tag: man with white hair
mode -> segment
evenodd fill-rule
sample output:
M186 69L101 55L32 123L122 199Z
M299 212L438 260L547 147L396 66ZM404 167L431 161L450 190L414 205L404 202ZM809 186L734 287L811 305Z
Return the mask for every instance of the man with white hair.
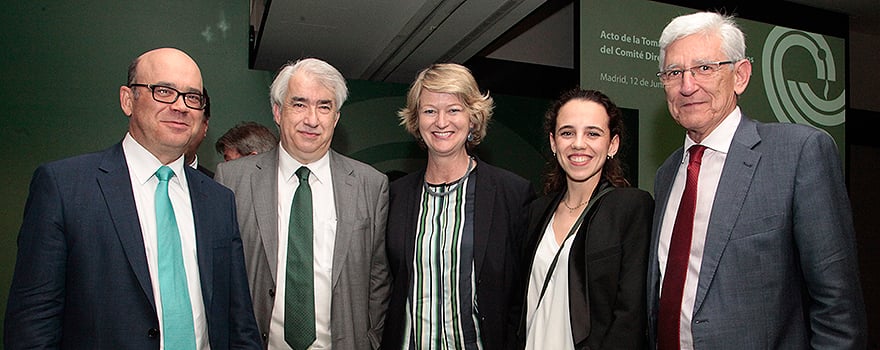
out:
M675 151L657 171L655 185L656 206L648 275L649 338L660 349L864 349L866 344L866 317L859 281L854 228L837 147L829 134L808 126L795 124L761 123L748 118L736 103L748 85L752 63L745 56L745 38L733 19L709 11L673 18L660 37L660 79L663 83L671 116L686 132L682 148Z
M389 270L385 250L385 230L388 205L388 181L386 176L368 165L344 156L330 149L335 127L340 118L340 108L347 98L347 89L344 78L334 67L321 60L309 58L284 66L275 78L270 91L274 119L280 130L280 146L266 152L219 164L215 179L235 192L248 273L257 321L266 347L273 349L375 349L379 347L390 290Z

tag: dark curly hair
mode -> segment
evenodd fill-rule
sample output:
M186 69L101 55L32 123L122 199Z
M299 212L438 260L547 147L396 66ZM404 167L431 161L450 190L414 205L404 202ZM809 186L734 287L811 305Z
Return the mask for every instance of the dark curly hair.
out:
M603 106L609 118L610 137L618 136L622 142L624 131L623 114L609 97L597 90L585 90L577 87L562 93L545 114L543 126L545 135L554 135L559 112L562 107L570 101L575 100L591 101ZM555 156L547 162L544 178L543 190L544 194L564 191L566 187L566 175ZM629 183L624 176L622 165L618 156L605 161L602 171L602 177L616 187L630 187Z

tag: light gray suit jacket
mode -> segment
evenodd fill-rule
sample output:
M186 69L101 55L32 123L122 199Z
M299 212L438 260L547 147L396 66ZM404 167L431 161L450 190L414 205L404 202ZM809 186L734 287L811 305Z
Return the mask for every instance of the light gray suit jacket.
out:
M695 349L864 349L866 345L866 317L859 280L853 223L837 148L829 135L817 129L797 124L758 123L743 116L732 141L722 172L710 217L691 326ZM674 179L684 151L679 147L658 170L655 182L656 203L648 275L649 339L655 345L660 276L657 254L659 230Z
M379 347L390 293L390 280L385 249L385 233L388 205L388 181L386 176L369 166L330 150L330 164L337 218L336 240L332 265L331 332L333 349L375 349ZM266 347L275 294L275 277L278 272L277 252L278 248L277 185L278 154L280 146L271 151L220 164L214 179L235 192L238 219L244 247L247 271L257 321Z

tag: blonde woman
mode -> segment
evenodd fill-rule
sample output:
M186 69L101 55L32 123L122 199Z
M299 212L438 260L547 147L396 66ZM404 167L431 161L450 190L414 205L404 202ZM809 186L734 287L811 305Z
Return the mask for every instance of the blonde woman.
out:
M517 285L520 246L525 228L526 207L533 194L529 182L513 173L489 165L468 153L484 139L494 102L487 94L481 94L473 77L467 68L456 64L435 64L419 73L408 94L406 107L399 112L401 123L427 150L426 168L401 178L391 185L386 244L393 282L391 299L386 319L383 345L384 349L508 349L519 315Z

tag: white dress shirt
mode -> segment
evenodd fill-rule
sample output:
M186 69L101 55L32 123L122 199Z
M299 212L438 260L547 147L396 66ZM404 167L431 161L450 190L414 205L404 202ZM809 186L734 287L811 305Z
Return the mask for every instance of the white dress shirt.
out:
M309 349L331 349L330 321L332 264L335 241L337 220L328 151L321 159L306 165L310 172L309 182L312 193L313 215L313 242L315 317L316 339ZM284 317L285 305L287 248L290 212L294 193L300 182L294 172L303 165L289 155L283 148L279 148L278 173L278 240L276 290L269 333L269 349L290 349L284 338Z
M141 229L160 328L163 324L161 299L158 274L157 231L155 204L155 192L159 182L155 173L163 164L152 154L127 133L122 143L123 150L128 168ZM192 204L184 170L184 161L182 156L168 165L175 174L170 180L168 189L180 235L183 260L186 273L187 285L192 307L196 345L198 349L210 349L206 317L200 282ZM164 333L160 332L161 345L159 349L164 349Z
M707 147L702 158L698 181L692 241L681 305L680 336L681 349L693 349L693 339L691 331L691 325L707 231L715 196L729 148L742 116L738 106L733 112L706 137L701 144ZM684 144L684 154L674 181L662 220L658 250L658 259L661 275L661 286L665 272L673 227L685 186L689 154L688 149L696 143L687 135Z

